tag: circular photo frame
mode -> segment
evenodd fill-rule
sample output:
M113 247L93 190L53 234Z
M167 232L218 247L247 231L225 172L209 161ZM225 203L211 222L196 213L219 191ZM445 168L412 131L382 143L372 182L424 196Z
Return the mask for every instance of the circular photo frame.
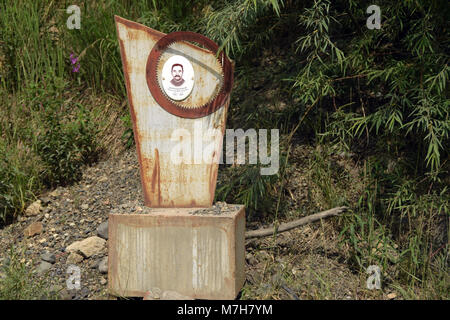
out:
M214 112L224 105L230 94L233 82L233 68L230 61L223 51L218 54L219 48L217 44L208 38L200 34L187 31L178 31L166 35L159 39L152 49L147 59L146 72L147 85L156 102L164 109L171 114L184 118L194 119L206 116ZM189 108L182 107L176 104L177 100L171 98L161 88L158 82L157 65L161 56L168 47L174 43L185 41L192 42L202 46L211 51L217 57L221 64L223 75L223 84L217 96L206 104Z
M160 77L163 90L166 95L171 99L177 101L181 101L187 98L190 94L194 86L194 70L189 60L184 57L179 55L176 55L171 57L164 63Z

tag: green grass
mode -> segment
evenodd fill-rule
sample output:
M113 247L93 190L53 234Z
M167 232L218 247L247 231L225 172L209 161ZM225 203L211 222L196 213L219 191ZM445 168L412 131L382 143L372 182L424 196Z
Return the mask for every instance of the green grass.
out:
M25 87L50 85L54 79L59 79L65 75L65 61L64 48L51 28L59 24L61 17L58 13L58 8L55 1L26 1L22 0L14 2L0 0L0 37L2 41L0 45L0 52L6 56L6 63L9 67L7 74L0 74L3 87L14 91L18 91Z
M26 265L26 257L23 249L11 247L5 258L7 259L0 267L0 274L3 274L0 278L0 300L29 300L56 299L58 298L57 293L50 291L48 284L49 278L45 277L38 278L32 268Z

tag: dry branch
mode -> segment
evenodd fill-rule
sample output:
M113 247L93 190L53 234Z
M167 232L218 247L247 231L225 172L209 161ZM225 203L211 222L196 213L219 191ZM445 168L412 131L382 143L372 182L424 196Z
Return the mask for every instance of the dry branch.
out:
M300 226L308 224L327 217L339 215L344 212L349 208L344 206L342 207L338 207L334 208L301 218L297 220L281 224L276 231L278 233L284 232ZM275 228L266 228L264 229L260 229L246 232L245 237L247 239L258 238L273 235L275 231Z

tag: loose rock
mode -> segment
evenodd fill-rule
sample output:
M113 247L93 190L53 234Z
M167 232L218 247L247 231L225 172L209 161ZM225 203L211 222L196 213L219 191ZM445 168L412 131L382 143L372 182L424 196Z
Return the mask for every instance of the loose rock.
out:
M101 223L97 228L97 235L102 238L107 240L108 238L108 221Z
M56 189L49 194L51 196L56 198L57 197L61 194L61 192L58 188Z
M28 216L35 216L39 214L42 209L41 202L41 200L37 200L31 204L25 211L25 215Z
M96 236L93 236L88 238L81 241L77 241L73 243L69 246L66 249L67 252L73 252L77 253L80 252L84 257L88 258L95 254L101 253L105 247L106 242L105 240L101 238Z
M59 297L63 300L72 300L75 295L74 291L73 290L69 291L65 289L64 289L60 292L59 293Z
M41 201L41 205L46 206L51 202L51 199L48 197L43 197L39 200Z
M24 236L27 237L31 237L42 232L43 228L43 226L41 222L32 222L24 231Z
M37 268L36 271L39 273L43 273L49 270L52 266L52 264L48 262L44 261L41 261L41 262Z
M47 252L43 252L45 253L41 254L41 258L42 260L50 263L53 264L56 262L56 256L54 254Z
M80 255L74 252L70 253L66 261L66 264L76 264L80 263L83 259L83 256Z
M395 293L389 293L387 296L388 299L391 300L395 299L397 296Z
M90 291L87 287L83 287L79 293L80 297L85 298L87 298L90 292Z
M99 271L103 274L109 273L108 272L108 257L104 257L100 262L98 266Z

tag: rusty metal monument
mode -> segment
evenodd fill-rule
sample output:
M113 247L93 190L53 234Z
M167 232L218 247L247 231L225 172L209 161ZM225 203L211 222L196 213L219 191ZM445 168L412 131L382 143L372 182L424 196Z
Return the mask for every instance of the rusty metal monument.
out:
M222 152L223 137L233 81L233 66L224 53L217 54L219 46L207 38L194 32L174 32L167 35L137 23L116 16L115 18L138 157L145 205L152 209L144 214L109 214L109 288L112 293L122 296L142 296L151 288L175 291L186 296L203 299L234 299L242 287L244 280L244 252L245 214L243 206L236 205L222 212L207 212L212 207L216 185L219 159Z

